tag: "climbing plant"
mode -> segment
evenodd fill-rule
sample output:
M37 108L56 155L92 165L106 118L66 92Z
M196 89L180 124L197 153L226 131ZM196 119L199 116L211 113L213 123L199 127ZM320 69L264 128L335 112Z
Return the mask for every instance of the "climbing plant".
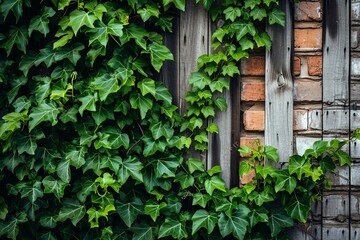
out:
M187 155L190 149L206 151L208 133L218 133L218 128L214 123L207 125L207 119L214 117L217 110L226 110L226 101L213 93L228 90L230 79L239 73L237 61L248 56L250 50L256 47L272 47L269 35L258 27L263 22L284 25L284 13L278 10L278 0L227 0L216 3L212 0L196 0L210 11L212 20L222 22L213 35L213 46L217 53L201 56L198 61L198 71L191 74L189 81L192 87L186 98L189 107L183 116L179 114L170 94L158 77L165 60L173 60L173 56L163 42L163 34L172 30L172 20L179 11L185 11L185 0L120 0L116 1L76 0L0 0L0 174L0 237L14 239L145 239L171 238L180 239L218 239L232 236L238 239L277 239L284 236L284 229L293 225L293 220L306 221L310 203L325 180L324 174L335 169L334 161L340 160L340 164L349 164L349 156L339 148L347 141L318 142L303 156L292 156L287 170L277 170L263 163L264 157L277 161L276 149L256 146L250 159L240 169L241 174L256 170L256 177L242 188L227 189L219 175L222 170L217 166L207 171L202 162ZM248 155L251 149L243 148L241 152Z

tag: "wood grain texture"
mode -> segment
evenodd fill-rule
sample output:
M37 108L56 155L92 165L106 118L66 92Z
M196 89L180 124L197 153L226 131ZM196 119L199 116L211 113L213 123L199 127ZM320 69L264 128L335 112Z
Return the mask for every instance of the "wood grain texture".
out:
M281 162L285 162L288 161L288 157L293 154L293 77L292 73L293 41L293 27L292 23L293 19L292 5L290 1L282 0L280 4L283 11L286 12L286 25L283 27L276 25L267 26L267 30L273 42L271 51L266 53L266 65L265 88L266 101L265 102L265 145L271 145L277 148Z
M325 17L325 24L326 22L323 49L323 102L329 105L344 105L348 104L349 96L349 71L350 61L349 57L350 51L349 28L350 24L349 19L349 1L339 0L326 0L324 5Z

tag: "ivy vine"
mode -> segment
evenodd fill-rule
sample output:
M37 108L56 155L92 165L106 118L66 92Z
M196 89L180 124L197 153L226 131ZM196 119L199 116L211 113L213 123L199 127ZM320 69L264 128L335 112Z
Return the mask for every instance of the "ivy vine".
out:
M226 101L214 93L228 90L230 79L239 73L237 61L248 56L250 50L256 47L272 47L268 34L257 27L261 22L284 25L284 13L278 10L278 0L225 0L218 4L211 0L196 0L210 11L213 21L222 19L223 25L217 28L213 35L213 46L217 53L201 56L198 61L198 71L191 74L190 81L192 88L185 98L189 105L183 117L179 114L168 90L157 78L165 60L173 60L173 56L163 42L163 34L172 30L172 21L176 12L185 10L185 0L120 0L116 1L76 0L45 0L41 1L21 0L0 0L0 114L0 183L0 237L15 239L137 239L219 239L233 236L238 239L280 239L285 236L283 230L293 225L293 219L303 222L307 220L310 204L325 181L325 173L334 170L336 160L342 165L350 162L349 156L340 148L348 141L318 142L302 156L291 156L288 169L278 170L263 164L264 157L277 161L276 149L255 145L251 157L241 165L240 175L255 170L256 177L242 188L227 189L219 174L222 170L217 166L207 171L200 160L191 157L183 159L190 149L206 151L208 133L218 133L218 127L214 123L206 125L206 120L215 116L217 110L226 110ZM242 154L250 154L250 148L242 148Z

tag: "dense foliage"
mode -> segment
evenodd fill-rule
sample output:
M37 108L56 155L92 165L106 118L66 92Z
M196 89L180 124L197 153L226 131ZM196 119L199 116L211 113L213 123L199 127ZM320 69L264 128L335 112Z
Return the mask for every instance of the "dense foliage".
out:
M189 106L184 116L180 116L169 92L157 78L164 61L173 59L171 52L163 43L162 33L172 30L172 20L178 10L185 11L185 0L119 0L115 1L77 0L0 0L0 146L0 237L15 239L145 239L169 238L182 239L217 239L233 236L239 239L269 239L283 236L283 229L293 225L293 220L306 221L310 201L324 180L324 174L334 169L334 161L340 159L341 164L348 163L349 158L339 147L347 142L319 142L303 156L292 156L287 170L278 170L262 164L264 157L277 160L276 150L270 147L256 147L251 158L241 168L241 174L256 169L257 176L242 188L226 189L218 166L206 171L202 162L194 158L182 159L190 149L206 150L207 134L219 132L215 124L206 125L206 119L214 117L216 110L226 110L226 100L213 94L228 89L230 78L239 73L237 61L248 56L248 51L256 46L270 48L271 42L268 35L255 26L262 21L284 25L284 14L277 8L278 0L227 0L215 5L212 0L196 0L209 10L213 20L223 19L223 24L214 32L213 39L216 53L200 57L198 63L199 71L192 74L190 80L193 89L186 96ZM246 155L251 149L241 149Z

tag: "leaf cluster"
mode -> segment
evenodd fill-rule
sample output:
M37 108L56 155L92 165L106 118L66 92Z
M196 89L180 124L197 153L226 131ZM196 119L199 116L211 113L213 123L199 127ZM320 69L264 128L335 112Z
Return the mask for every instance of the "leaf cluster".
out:
M277 177L263 167L261 176L265 184L275 184L276 189L266 188L256 196L256 184L228 190L220 176L222 170L217 166L207 171L202 161L188 156L190 149L206 151L209 133L216 133L220 130L211 120L218 110L226 110L227 104L220 94L229 88L231 79L239 73L238 63L254 47L270 48L271 42L267 34L256 26L262 21L284 25L283 13L277 9L277 0L251 0L239 1L227 0L218 5L212 0L196 0L212 13L213 20L223 20L213 36L215 52L198 58L198 71L190 75L191 91L186 95L187 107L184 115L180 115L169 91L159 79L159 73L165 61L173 59L173 55L163 42L163 33L172 31L172 21L178 12L185 10L186 0L121 0L117 1L77 0L46 0L42 1L17 0L0 2L0 95L0 180L0 237L14 239L147 239L169 238L182 239L218 239L227 237L259 239L269 233L276 239L284 228L292 225L292 215L281 210L269 212L265 207L270 201L278 199L273 192L300 191L300 187L294 186L279 172ZM317 183L325 172L334 168L330 160L320 160L318 174L309 173L309 163L294 155L290 176L298 181L307 178ZM258 150L257 156L276 160L276 151L267 146L264 151ZM320 146L307 153L306 159L317 158L325 153ZM337 157L342 164L349 160L344 152L336 149L329 157ZM305 214L294 218L303 221ZM264 225L268 227L263 231L256 231ZM276 183L284 178L285 183Z

